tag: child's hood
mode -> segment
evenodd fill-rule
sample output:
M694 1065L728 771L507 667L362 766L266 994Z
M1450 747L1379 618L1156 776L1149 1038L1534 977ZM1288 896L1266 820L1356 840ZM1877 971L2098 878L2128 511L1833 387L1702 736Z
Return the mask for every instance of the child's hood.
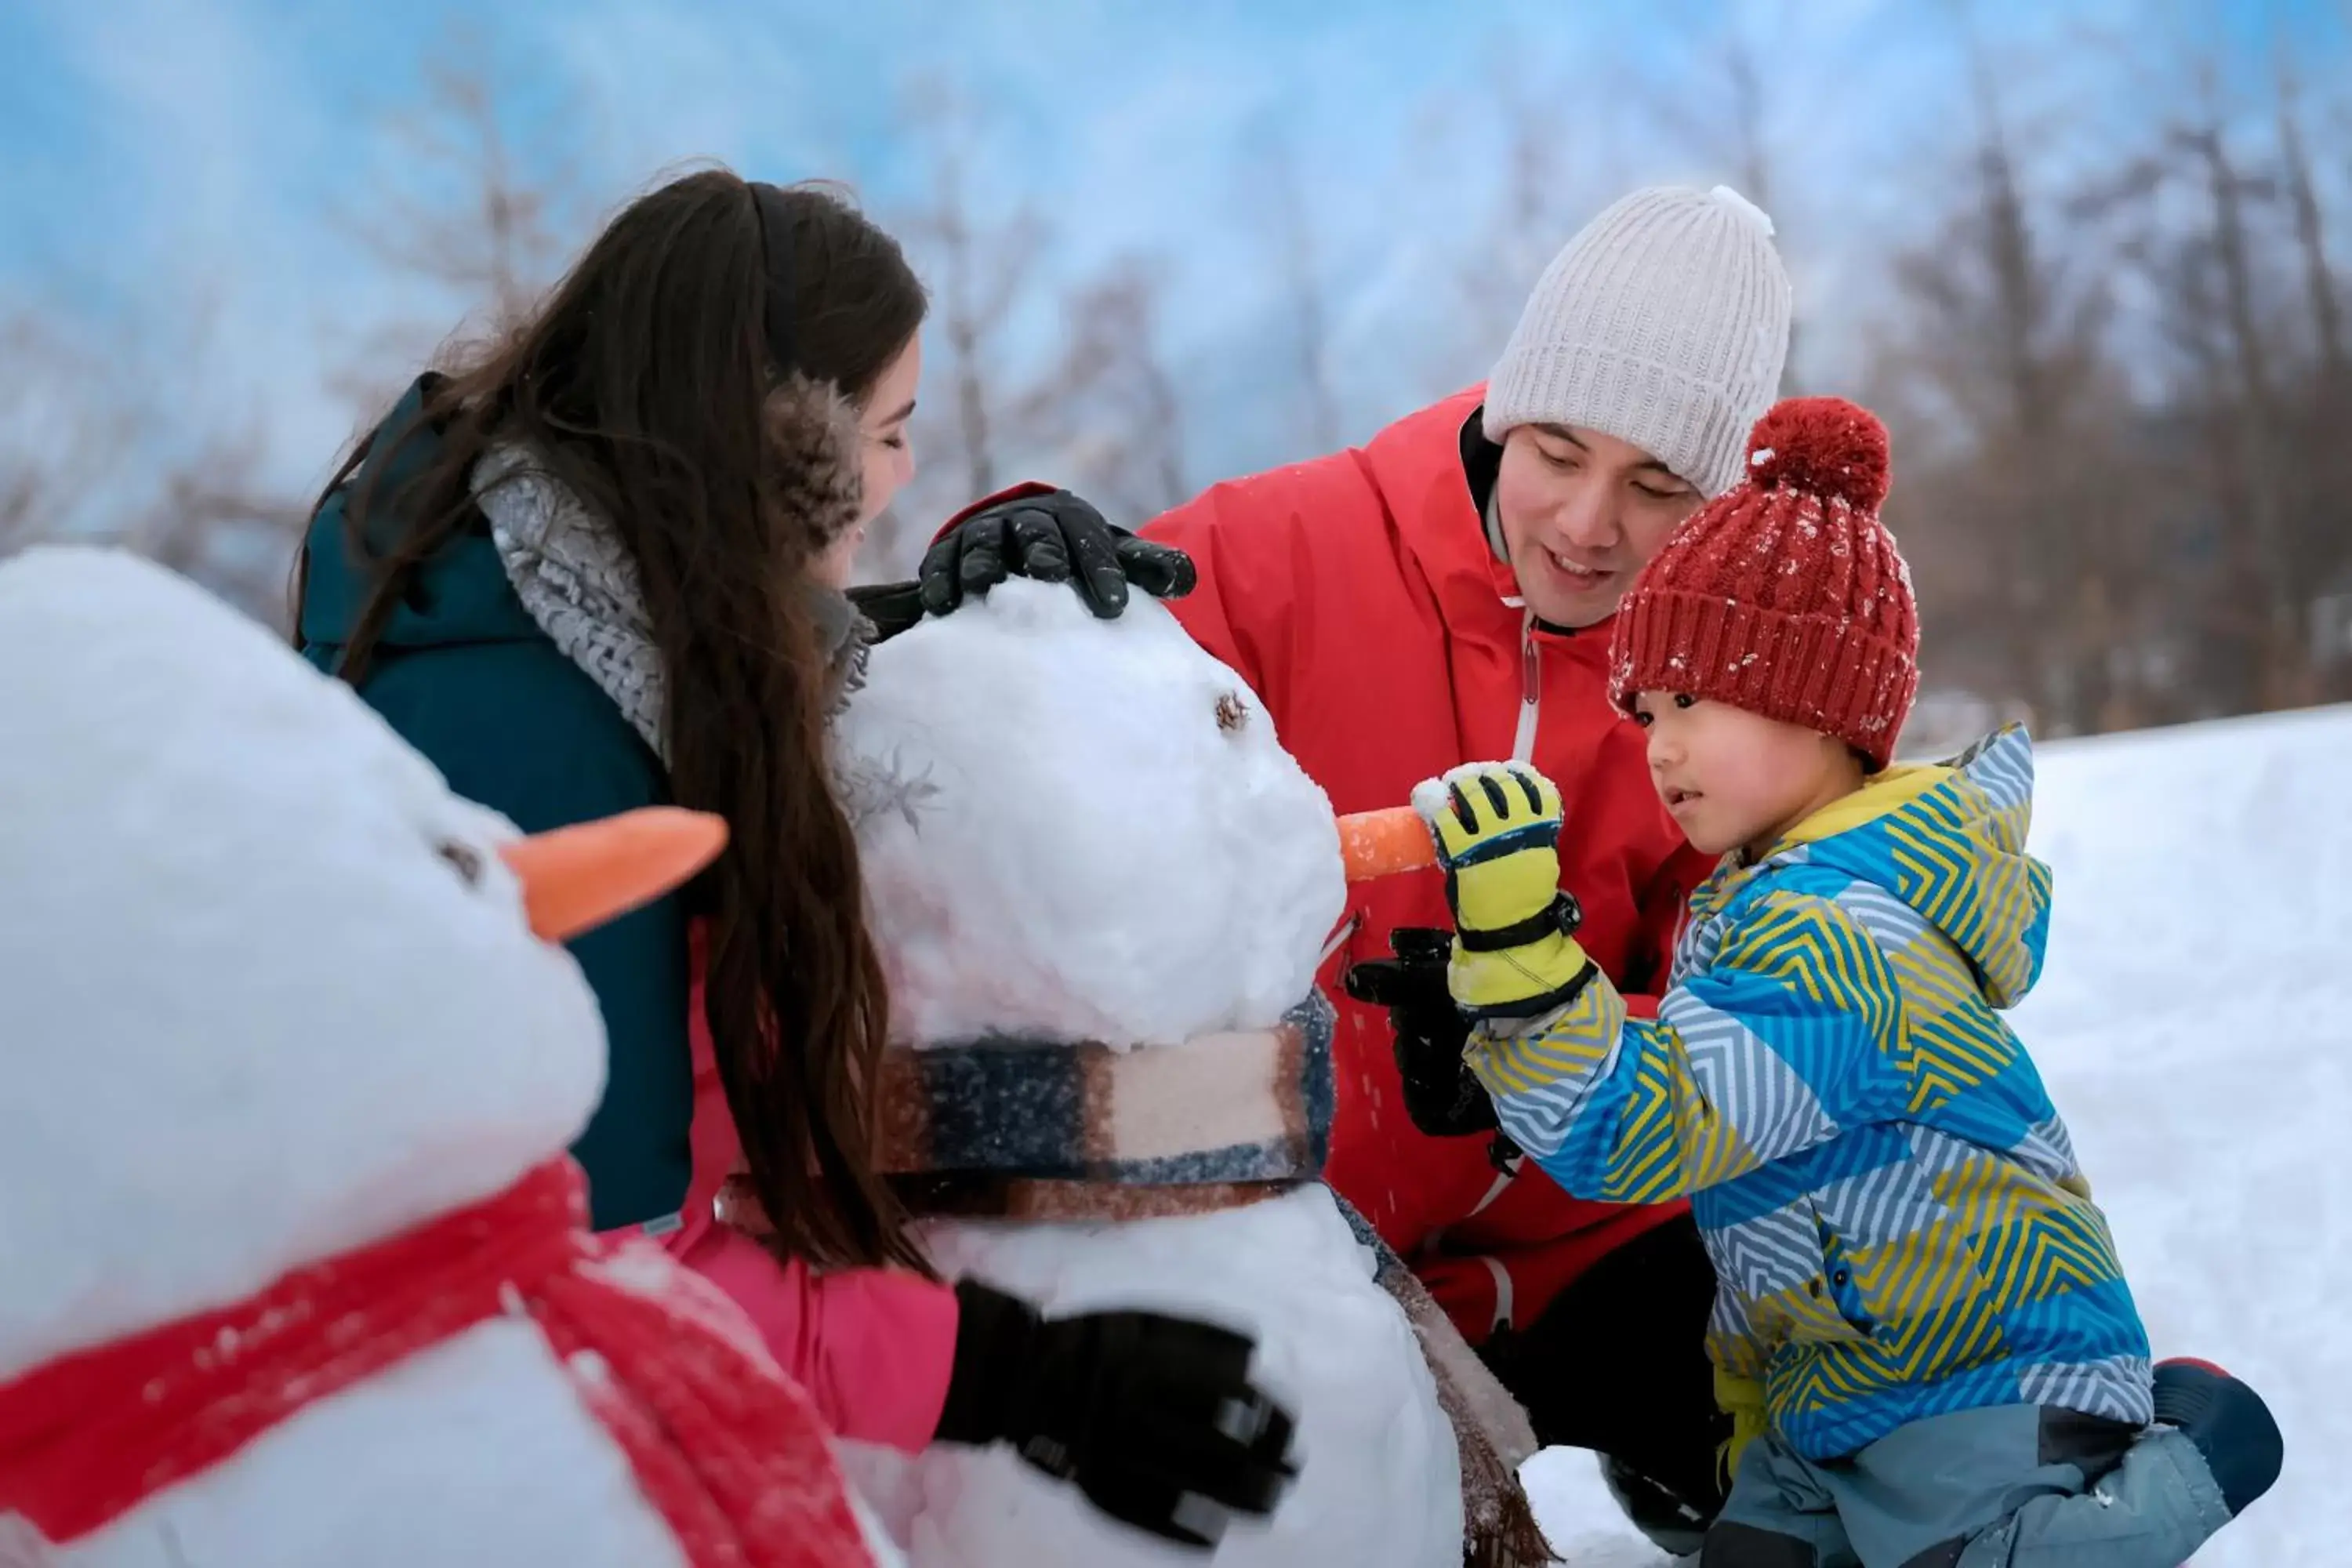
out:
M2038 978L2045 951L2052 892L2050 868L2025 852L2034 778L2032 742L2022 727L2011 726L1995 733L1948 764L1892 768L1853 795L1800 825L1758 869L1795 863L1829 868L1887 890L1944 932L1977 969L1987 999L1996 1007L2011 1007L2025 996Z

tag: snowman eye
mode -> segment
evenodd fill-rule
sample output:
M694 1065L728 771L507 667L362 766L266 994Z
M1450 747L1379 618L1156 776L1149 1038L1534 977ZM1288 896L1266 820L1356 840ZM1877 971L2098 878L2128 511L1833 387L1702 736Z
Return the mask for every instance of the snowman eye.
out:
M445 840L436 844L435 851L444 862L454 868L469 887L479 886L484 866L482 856L470 847L457 840Z
M1238 693L1228 691L1219 697L1215 706L1216 720L1221 730L1229 733L1238 731L1247 723L1250 714L1249 707Z

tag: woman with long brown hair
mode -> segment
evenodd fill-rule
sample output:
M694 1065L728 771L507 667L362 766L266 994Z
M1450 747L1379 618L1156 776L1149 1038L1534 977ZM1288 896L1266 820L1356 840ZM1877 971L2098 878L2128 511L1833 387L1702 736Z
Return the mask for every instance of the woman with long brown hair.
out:
M719 813L731 828L729 850L696 885L573 944L608 1026L606 1097L577 1144L599 1227L644 1226L729 1290L844 1435L898 1445L1006 1440L1122 1519L1180 1541L1206 1542L1222 1510L1265 1511L1287 1476L1288 1419L1246 1380L1249 1342L1204 1325L1137 1312L1043 1321L1026 1304L971 1284L936 1282L873 1158L872 1087L887 1032L887 997L864 919L856 844L827 763L827 719L851 693L869 624L842 590L859 534L907 478L925 296L895 241L822 188L778 188L710 170L668 183L623 210L530 319L446 371L418 379L326 489L298 573L299 641L311 660L345 679L463 793L535 831L662 802ZM1071 536L1080 590L1114 614L1127 576L1153 592L1182 591L1190 568L1174 552L1121 539L1118 563L1095 560L1101 525L1079 519ZM766 1248L713 1218L713 1201L739 1149L772 1239ZM979 523L1020 534L1058 525L1033 496ZM886 623L920 616L912 587L865 597Z

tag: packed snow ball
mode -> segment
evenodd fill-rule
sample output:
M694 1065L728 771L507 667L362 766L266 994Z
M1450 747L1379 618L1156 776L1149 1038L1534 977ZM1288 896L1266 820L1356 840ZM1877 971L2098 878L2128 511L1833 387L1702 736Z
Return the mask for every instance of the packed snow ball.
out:
M1875 511L1889 491L1891 467L1888 436L1881 421L1866 409L1842 398L1819 396L1786 399L1766 413L1751 434L1748 448L1749 478L1759 489L1796 490L1815 495L1826 501L1843 501L1861 511Z
M874 933L889 979L894 1034L919 1045L1005 1034L1125 1046L1172 1043L1218 1030L1270 1028L1306 994L1346 896L1336 825L1328 799L1282 748L1270 716L1239 676L1197 647L1163 605L1139 594L1117 620L1096 619L1067 585L1013 580L948 617L929 620L874 649L865 683L838 724L836 764L858 833Z

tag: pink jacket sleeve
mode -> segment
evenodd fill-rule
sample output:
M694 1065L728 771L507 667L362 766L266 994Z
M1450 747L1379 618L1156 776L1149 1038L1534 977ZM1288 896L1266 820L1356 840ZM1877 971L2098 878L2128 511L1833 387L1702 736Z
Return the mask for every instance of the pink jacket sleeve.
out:
M960 1322L953 1289L904 1270L872 1268L818 1273L798 1260L781 1261L757 1241L716 1219L715 1204L729 1175L741 1166L740 1144L717 1070L702 1005L698 941L690 1029L695 1080L691 1180L679 1226L660 1239L672 1255L718 1285L751 1320L779 1365L809 1393L828 1423L840 1436L916 1451L929 1444L944 1407Z
M755 1240L727 1226L706 1222L693 1239L672 1249L683 1261L719 1286L752 1321L777 1362L810 1394L824 1418L841 1436L915 1451L929 1444L943 1409L958 1325L958 1306L951 1289L910 1273L876 1268L817 1275L797 1259L782 1263ZM667 1239L676 1244L688 1236L683 1228Z

